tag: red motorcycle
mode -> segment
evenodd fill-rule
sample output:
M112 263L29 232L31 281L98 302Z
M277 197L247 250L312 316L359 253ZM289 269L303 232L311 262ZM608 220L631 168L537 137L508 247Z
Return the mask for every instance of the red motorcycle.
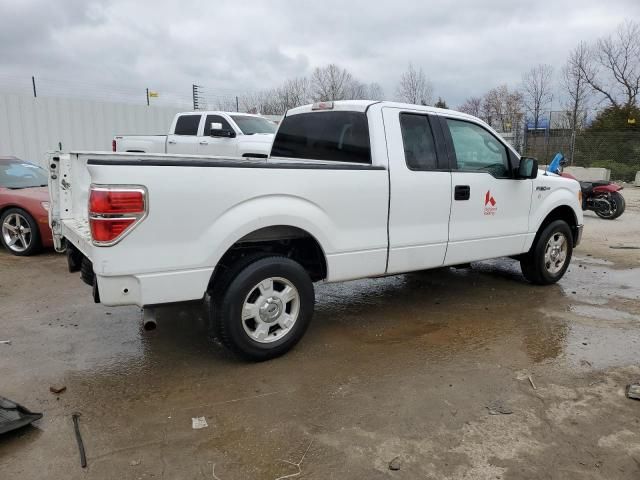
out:
M582 209L594 211L600 218L613 220L619 217L623 214L626 206L624 198L619 192L623 187L609 181L597 181L591 182L583 181L579 181L582 193ZM569 173L562 172L562 168L567 164L562 154L558 153L549 166L549 171L556 173L564 177L578 180Z

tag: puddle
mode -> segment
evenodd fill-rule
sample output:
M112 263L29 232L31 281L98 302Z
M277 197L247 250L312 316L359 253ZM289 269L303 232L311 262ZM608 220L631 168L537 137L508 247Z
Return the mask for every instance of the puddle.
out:
M600 319L619 324L640 324L640 316L611 308L596 307L589 305L570 305L570 311L577 314L591 318Z

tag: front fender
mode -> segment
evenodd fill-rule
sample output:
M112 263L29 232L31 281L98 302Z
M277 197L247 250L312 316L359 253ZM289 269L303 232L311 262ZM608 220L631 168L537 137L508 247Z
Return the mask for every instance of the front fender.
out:
M583 225L583 215L581 206L579 202L578 192L568 188L561 188L554 189L544 197L542 193L535 191L532 206L532 213L529 225L529 230L534 236L548 215L556 209L563 206L568 206L574 214L577 225Z

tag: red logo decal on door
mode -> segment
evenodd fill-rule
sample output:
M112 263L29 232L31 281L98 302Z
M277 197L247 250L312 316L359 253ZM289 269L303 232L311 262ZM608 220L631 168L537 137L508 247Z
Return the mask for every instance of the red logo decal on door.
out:
M491 194L490 190L488 190L485 195L484 208L484 215L495 215L497 209L496 205L497 203L493 196Z

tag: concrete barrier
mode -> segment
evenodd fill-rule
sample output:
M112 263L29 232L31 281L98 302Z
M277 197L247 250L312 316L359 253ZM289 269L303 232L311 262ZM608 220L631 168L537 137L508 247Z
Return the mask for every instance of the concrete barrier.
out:
M636 174L634 184L635 187L640 187L640 172L639 170Z
M603 168L597 168L593 167L589 168L581 167L565 167L564 172L568 173L575 177L578 181L609 181L611 172L609 169Z

